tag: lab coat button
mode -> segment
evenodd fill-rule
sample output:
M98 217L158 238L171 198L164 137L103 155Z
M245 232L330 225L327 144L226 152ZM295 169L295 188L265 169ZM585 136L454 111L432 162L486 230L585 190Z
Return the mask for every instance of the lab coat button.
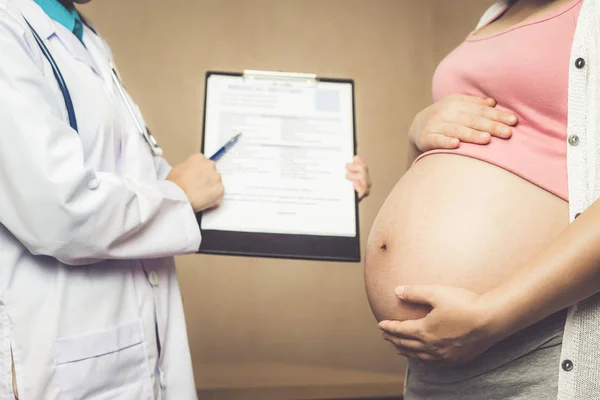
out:
M95 178L88 182L88 189L93 190L97 189L99 186L100 185L100 181L97 179Z
M159 378L161 387L164 388L166 387L166 379L164 371L161 370L159 373Z
M158 275L156 271L152 270L149 274L149 280L152 286L156 286L155 287L159 285L159 279Z

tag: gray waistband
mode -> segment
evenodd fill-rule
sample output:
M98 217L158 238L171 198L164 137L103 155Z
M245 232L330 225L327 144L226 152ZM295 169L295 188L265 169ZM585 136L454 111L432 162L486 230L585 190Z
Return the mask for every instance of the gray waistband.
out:
M566 318L567 310L562 310L532 325L497 343L481 355L470 362L463 365L450 367L440 367L424 362L409 360L409 367L411 376L423 382L440 383L450 383L471 378L490 371L538 349L559 345L562 343L562 337Z

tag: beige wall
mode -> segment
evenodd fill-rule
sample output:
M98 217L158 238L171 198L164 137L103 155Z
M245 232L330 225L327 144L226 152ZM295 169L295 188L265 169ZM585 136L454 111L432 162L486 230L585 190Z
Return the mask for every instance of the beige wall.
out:
M436 62L471 29L486 1L322 0L98 0L83 9L111 45L127 87L140 106L171 163L176 163L200 148L205 70L237 71L255 69L313 72L323 76L356 79L356 115L359 153L370 165L374 185L372 195L360 205L363 248L379 207L404 170L406 132L414 114L430 102L430 79ZM401 374L405 364L380 338L364 293L362 265L334 263L257 259L195 255L178 258L178 268L197 380L206 365L215 362L242 362L274 361L386 372Z

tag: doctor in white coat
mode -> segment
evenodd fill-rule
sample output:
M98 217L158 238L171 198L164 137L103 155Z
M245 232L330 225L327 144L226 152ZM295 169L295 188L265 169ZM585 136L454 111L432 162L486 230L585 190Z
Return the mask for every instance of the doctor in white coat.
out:
M172 169L163 159L152 154L111 77L111 53L101 38L81 22L74 9L63 8L57 0L0 0L0 399L36 400L53 399L196 399L196 394L182 305L172 255L196 252L201 240L194 212L217 205L224 193L215 165L198 154ZM47 46L64 77L74 105L79 133L70 126L64 99L48 60L44 57L26 20ZM77 29L68 29L68 14L75 19ZM49 17L56 14L57 20L66 19L65 26Z
M71 0L0 0L0 399L42 400L47 399L158 399L181 400L196 399L196 394L181 298L172 255L197 252L201 238L194 212L217 206L223 196L223 186L214 164L198 153L171 169L147 135L141 114L113 73L111 51L93 28L83 23ZM369 193L370 183L366 165L358 157L346 169L361 199ZM54 61L66 83L62 88L50 61Z

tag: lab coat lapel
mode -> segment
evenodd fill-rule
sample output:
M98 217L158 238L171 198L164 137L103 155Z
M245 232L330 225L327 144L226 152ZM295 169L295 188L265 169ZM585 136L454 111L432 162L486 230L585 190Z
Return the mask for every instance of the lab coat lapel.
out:
M63 26L57 23L53 23L55 27L56 34L65 47L73 57L89 66L99 77L103 79L103 77L87 49L72 32Z
M37 4L30 0L16 0L15 2L19 10L23 16L35 30L42 39L49 39L55 32L55 28L53 22Z
M67 50L75 59L88 65L95 73L99 77L104 80L104 78L99 69L86 48L78 39L75 35L62 25L54 22L45 13L36 3L30 0L16 0L17 5L22 14L35 30L42 39L46 40L50 39L55 35Z

